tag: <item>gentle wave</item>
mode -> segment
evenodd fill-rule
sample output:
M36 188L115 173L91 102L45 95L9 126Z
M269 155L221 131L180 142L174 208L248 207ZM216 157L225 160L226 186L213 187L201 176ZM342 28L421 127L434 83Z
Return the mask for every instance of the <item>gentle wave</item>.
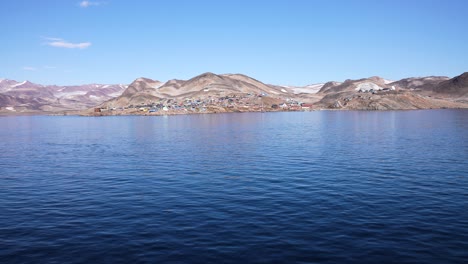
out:
M468 195L468 112L463 110L432 111L271 113L257 113L155 117L0 117L0 262L6 263L45 262L52 263L117 262L262 263L270 262L325 263L379 263L462 263L468 259L468 217L466 200Z

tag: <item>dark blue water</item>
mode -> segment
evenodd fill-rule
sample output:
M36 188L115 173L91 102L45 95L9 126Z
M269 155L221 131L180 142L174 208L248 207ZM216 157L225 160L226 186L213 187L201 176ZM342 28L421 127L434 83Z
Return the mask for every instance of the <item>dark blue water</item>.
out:
M468 263L468 110L431 110L427 111L360 112L253 113L156 117L0 117L0 263L6 263L272 263Z

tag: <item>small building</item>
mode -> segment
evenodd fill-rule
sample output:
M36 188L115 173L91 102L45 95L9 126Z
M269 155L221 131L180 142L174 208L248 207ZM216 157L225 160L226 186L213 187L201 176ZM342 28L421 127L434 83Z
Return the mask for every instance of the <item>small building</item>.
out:
M291 105L289 108L289 110L297 111L301 109L302 108L298 105Z
M314 106L312 104L302 103L301 106L302 109L310 109Z

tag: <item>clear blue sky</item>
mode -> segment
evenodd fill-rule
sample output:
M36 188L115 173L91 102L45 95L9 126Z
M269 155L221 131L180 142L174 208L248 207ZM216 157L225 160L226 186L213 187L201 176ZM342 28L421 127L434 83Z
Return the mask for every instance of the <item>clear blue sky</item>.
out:
M204 72L225 73L243 73L267 83L298 85L367 77L376 75L395 80L412 76L444 75L452 77L468 70L468 1L462 0L244 0L101 0L90 1L71 0L0 0L0 78L31 81L46 84L129 83L141 76L163 81L174 78L187 79Z

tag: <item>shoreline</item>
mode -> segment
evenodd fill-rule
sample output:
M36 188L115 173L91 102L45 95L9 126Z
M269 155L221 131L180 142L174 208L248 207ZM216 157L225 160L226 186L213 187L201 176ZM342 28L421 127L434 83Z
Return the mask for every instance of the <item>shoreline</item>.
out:
M387 109L383 110L375 109L343 109L323 108L319 108L307 110L280 110L250 111L225 111L213 112L209 111L201 112L173 112L169 111L165 112L149 113L145 112L141 113L139 112L132 112L116 113L108 114L107 112L93 113L80 113L80 111L60 112L33 112L11 113L0 113L0 117L19 116L66 116L89 117L99 117L122 116L167 116L190 115L234 114L235 113L276 113L299 112L307 112L330 111L347 111L370 112L381 112L404 111L439 110L468 110L468 106L466 107L456 107L448 108L450 107L432 108L423 108L415 109L417 108L407 109Z

